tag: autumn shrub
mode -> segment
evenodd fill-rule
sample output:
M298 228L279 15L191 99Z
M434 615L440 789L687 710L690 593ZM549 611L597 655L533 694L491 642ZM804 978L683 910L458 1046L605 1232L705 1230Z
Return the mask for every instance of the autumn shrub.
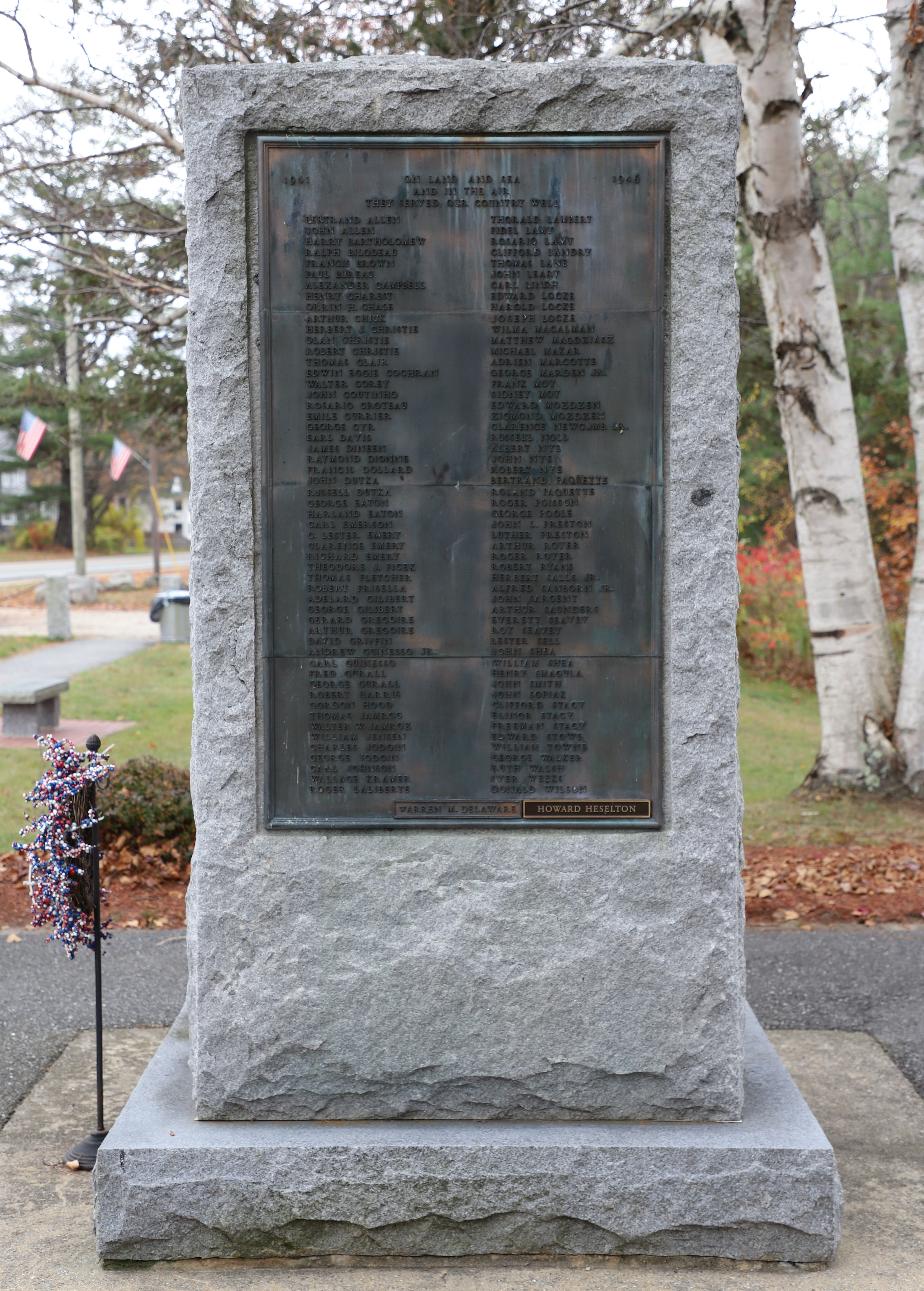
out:
M101 842L105 847L125 834L136 847L162 843L166 839L181 852L191 854L195 838L195 828L188 771L154 758L147 757L129 760L117 767L100 801L100 809L104 816L101 832Z
M738 565L740 588L740 603L737 629L741 661L752 671L759 675L805 685L813 685L811 644L799 553L796 548L780 546L771 540L757 546L738 545Z
M909 420L906 418L888 423L874 442L862 445L861 456L864 483L885 608L891 619L901 617L906 609L917 531L917 509L913 438Z
M92 535L92 546L94 550L109 554L133 550L143 547L144 539L143 531L134 510L120 508L110 504L94 527Z
M26 523L18 527L13 536L12 543L13 549L19 551L45 551L53 549L54 545L55 526L52 520L34 520Z

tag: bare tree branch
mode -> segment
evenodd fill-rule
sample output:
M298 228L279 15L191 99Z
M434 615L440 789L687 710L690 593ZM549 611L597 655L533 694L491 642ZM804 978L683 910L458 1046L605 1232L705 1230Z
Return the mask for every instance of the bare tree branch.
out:
M225 12L211 0L202 0L203 6L212 16L227 36L237 61L247 64L255 62L254 57L245 51L236 30Z
M612 52L616 56L628 56L636 54L654 41L694 31L701 25L709 8L708 0L695 0L692 4L682 7L659 7L639 19L634 28L619 41Z
M108 97L74 85L54 81L39 74L35 64L27 32L21 21L13 14L2 12L0 16L12 21L22 33L31 71L27 74L0 60L0 70L7 72L27 88L41 89L77 103L111 113L128 121L152 135L177 156L182 156L184 151L182 141L168 129L161 127L117 97Z
M32 163L24 163L0 169L0 178L8 177L14 174L26 172L34 173L52 169L71 166L86 162L105 158L110 159L117 159L145 151L150 145L145 143L128 148L111 150L106 150L96 153L50 159L45 161Z

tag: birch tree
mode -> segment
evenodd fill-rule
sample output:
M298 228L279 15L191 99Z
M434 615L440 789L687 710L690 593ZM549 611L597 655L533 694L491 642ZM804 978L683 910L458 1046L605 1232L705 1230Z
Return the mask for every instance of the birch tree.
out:
M130 71L124 82L60 83L40 72L27 43L28 66L0 63L27 88L118 118L167 154L180 158L182 146L172 109L176 70L189 62L259 62L268 57L292 60L336 57L366 49L409 48L475 57L536 58L600 52L602 40L622 32L627 53L655 42L672 50L692 32L705 59L738 66L746 112L739 162L742 205L773 343L777 400L787 456L805 581L822 728L821 745L811 783L877 788L893 778L898 759L890 738L897 694L897 673L888 634L865 504L852 391L830 265L803 150L792 0L697 0L677 10L663 4L556 2L517 6L506 1L411 0L396 9L385 1L355 8L328 0L297 7L247 0L232 6L221 0L192 5L168 30L125 4L94 2L122 28Z
M782 433L786 449L805 584L821 721L821 748L810 780L816 783L876 787L893 773L894 752L886 734L895 709L897 678L880 589L865 500L852 391L833 278L801 139L801 102L796 80L796 45L792 0L765 5L762 0L738 0L712 16L699 37L703 54L709 62L733 62L738 68L745 111L738 166L742 207L771 334Z
M807 784L877 789L895 780L898 759L890 735L897 694L897 671L887 628L864 495L854 403L833 278L801 137L801 101L796 75L798 56L793 18L794 0L732 0L720 4L695 2L684 9L653 8L620 48L633 53L648 42L692 33L705 60L738 67L744 112L738 163L740 199L772 340L778 412L786 451L805 586L821 722L820 750Z
M915 446L918 486L918 528L907 615L903 665L895 723L895 742L904 763L906 783L913 793L924 796L924 312L924 19L917 4L904 0L889 0L887 19L891 49L890 104L888 122L889 165L888 186L892 252L905 335L910 417Z

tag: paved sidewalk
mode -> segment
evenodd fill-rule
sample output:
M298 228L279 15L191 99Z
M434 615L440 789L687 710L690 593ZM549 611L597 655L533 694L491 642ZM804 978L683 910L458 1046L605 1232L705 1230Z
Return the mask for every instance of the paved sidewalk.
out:
M81 949L72 962L58 945L48 944L44 931L17 930L20 942L6 942L7 933L0 932L0 1106L0 1125L77 1033L94 1025L93 956ZM104 1015L106 1026L125 1027L171 1024L183 1003L186 981L185 934L181 931L137 931L117 931L105 945L103 961Z
M71 1044L0 1133L0 1288L6 1291L207 1291L290 1291L311 1286L319 1291L609 1291L761 1291L792 1286L807 1291L920 1291L924 1264L924 1104L876 1042L866 1035L823 1031L785 1031L772 1037L835 1147L846 1196L843 1239L835 1262L828 1268L763 1265L741 1262L594 1257L389 1260L356 1259L242 1261L216 1260L100 1267L96 1259L92 1228L90 1176L66 1171L58 1162L62 1151L91 1126L93 1117L93 1046L89 1032ZM108 1084L113 1105L124 1101L163 1032L130 1029L107 1036Z
M130 638L94 638L50 644L0 661L0 690L8 686L16 686L61 679L69 679L78 674L110 663L143 649L148 644L144 639Z
M871 928L850 926L819 929L809 932L755 928L746 931L747 996L761 1023L767 1028L823 1028L867 1032L875 1037L924 1098L924 919L915 925ZM924 1290L924 1268L920 1284Z

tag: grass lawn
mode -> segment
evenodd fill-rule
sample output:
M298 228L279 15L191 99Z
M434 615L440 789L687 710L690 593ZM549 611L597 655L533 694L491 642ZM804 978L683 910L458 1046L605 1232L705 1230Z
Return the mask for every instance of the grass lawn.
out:
M24 635L20 636L0 636L0 659L6 658L50 644L49 640L45 637L34 635Z
M739 728L739 746L745 798L745 838L752 843L804 844L881 843L891 839L914 841L924 835L924 804L900 800L884 801L852 795L791 797L811 769L817 750L819 727L816 693L777 682L758 680L745 674L743 678Z
M740 752L746 804L745 831L749 842L791 844L875 843L891 839L914 840L924 833L924 807L918 804L849 797L811 798L791 796L813 764L819 734L815 693L747 676L743 678L740 723ZM163 644L73 679L63 699L63 715L68 718L130 720L136 725L107 739L116 763L148 754L186 767L189 759L191 708L189 647ZM41 760L33 749L0 750L0 851L6 850L22 822L22 795L41 771Z
M798 787L811 768L816 754L819 729L816 693L780 682L760 680L743 673L741 681L741 700L739 724L739 750L746 803L749 808L763 802L779 801Z
M190 649L183 645L155 645L139 653L72 679L69 691L62 696L62 715L67 718L129 720L137 724L104 739L104 746L112 745L112 758L117 764L134 757L153 756L184 766L189 765L191 709ZM0 749L0 852L8 850L21 825L25 806L21 796L39 776L43 765L36 749Z

